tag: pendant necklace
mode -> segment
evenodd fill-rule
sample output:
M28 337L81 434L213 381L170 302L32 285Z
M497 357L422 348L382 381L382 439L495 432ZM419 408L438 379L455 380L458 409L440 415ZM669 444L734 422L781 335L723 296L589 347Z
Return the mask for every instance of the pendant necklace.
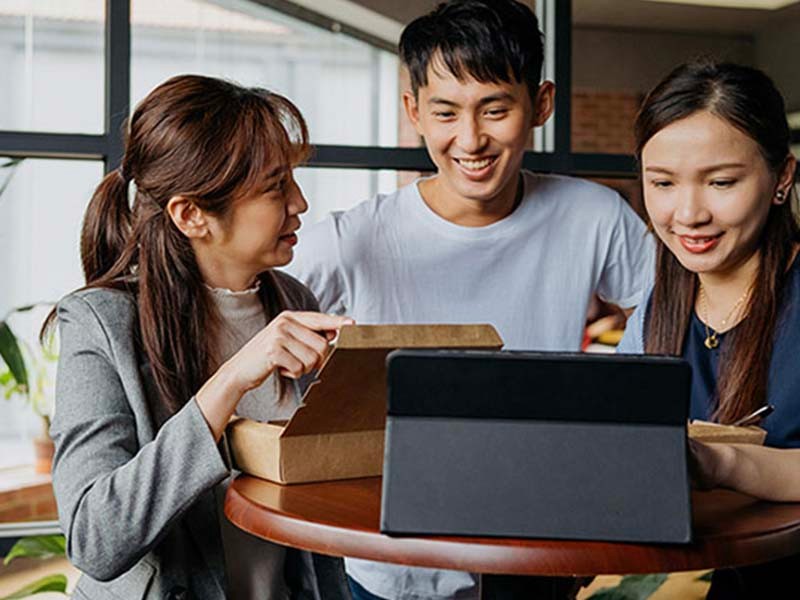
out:
M707 349L712 350L719 346L718 330L716 331L708 325L709 321L706 293L701 283L699 289L699 295L701 314L706 334L704 344ZM720 320L720 329L724 330L727 324L748 297L750 292L751 287L748 287L735 303L724 319Z

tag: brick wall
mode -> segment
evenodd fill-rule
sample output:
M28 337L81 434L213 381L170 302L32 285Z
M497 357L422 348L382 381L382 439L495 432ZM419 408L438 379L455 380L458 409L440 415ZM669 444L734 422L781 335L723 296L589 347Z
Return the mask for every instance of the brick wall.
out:
M57 519L56 505L52 489L51 479L49 475L35 475L32 468L27 469L15 469L11 472L3 472L2 477L2 485L0 485L0 523L9 522L47 520Z
M611 153L629 154L633 152L634 146L633 126L636 114L642 99L641 94L630 92L595 91L588 89L575 89L572 95L572 152Z
M572 152L633 154L635 143L633 130L636 114L644 96L638 93L621 91L598 91L580 88L573 91L572 100ZM640 183L635 179L593 179L617 190L644 219L645 215Z

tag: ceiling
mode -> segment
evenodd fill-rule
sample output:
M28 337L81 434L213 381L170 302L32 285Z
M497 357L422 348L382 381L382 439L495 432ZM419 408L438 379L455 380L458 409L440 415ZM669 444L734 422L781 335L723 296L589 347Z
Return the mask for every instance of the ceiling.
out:
M580 26L696 32L701 31L728 34L750 34L768 28L771 24L782 23L789 19L800 19L800 0L782 9L770 11L764 10L719 8L652 2L645 0L572 0L573 22ZM438 4L439 0L353 0L358 4L405 24L417 16L428 12ZM525 0L530 5L534 5L533 0Z
M573 0L573 22L578 25L587 26L694 32L699 31L732 34L750 34L768 28L770 25L800 18L800 2L796 2L782 9L770 10L739 9L668 4L643 0Z
M442 2L442 0L403 0L401 3L396 0L353 0L358 4L389 17L402 23L406 24L415 18L429 12ZM521 0L533 8L534 0Z
M416 17L426 13L433 9L439 2L436 0L405 0L401 2L394 0L353 0L358 4L377 12L402 23L406 24Z

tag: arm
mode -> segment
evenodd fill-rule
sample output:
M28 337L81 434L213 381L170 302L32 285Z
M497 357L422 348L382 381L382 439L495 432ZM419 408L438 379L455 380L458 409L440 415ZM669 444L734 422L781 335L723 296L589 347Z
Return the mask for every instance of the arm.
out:
M59 306L61 349L52 434L56 445L53 478L61 525L68 539L67 550L74 565L97 580L110 580L124 573L154 547L169 528L201 494L229 475L215 443L244 391L260 384L276 367L293 376L308 369L321 358L291 334L299 327L323 348L327 348L327 338L297 324L309 314L311 322L325 329L329 320L339 322L340 318L312 313L287 313L276 319L224 365L183 408L164 423L154 440L139 447L138 430L147 416L140 397L132 400L125 389L132 381L120 376L120 363L103 324L90 305L80 297L70 297ZM137 412L132 407L132 401L140 402Z
M644 320L649 294L645 294L644 299L628 318L622 339L616 349L616 353L637 354L644 354Z
M338 328L353 321L348 318L313 312L296 312L284 311L257 334L219 369L202 387L196 395L196 401L216 441L220 439L242 396L247 392L259 386L277 369L281 375L297 379L319 367L328 351L328 340L334 337Z
M93 308L82 297L69 297L58 308L61 344L56 391L56 409L51 430L56 447L52 482L58 503L60 524L67 538L67 552L73 564L93 578L104 582L125 573L152 548L175 519L181 515L201 493L226 477L228 473L197 404L192 400L164 424L154 440L140 447L137 430L145 425L134 414L107 332Z
M704 444L690 439L690 465L694 481L698 487L706 489L721 487L732 489L765 500L787 502L800 502L800 449L782 449L746 444Z

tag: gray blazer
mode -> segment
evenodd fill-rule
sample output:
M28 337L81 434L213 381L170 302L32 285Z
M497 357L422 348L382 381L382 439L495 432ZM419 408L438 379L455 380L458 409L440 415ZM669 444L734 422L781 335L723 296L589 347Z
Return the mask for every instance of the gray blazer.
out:
M138 325L135 303L128 293L106 289L93 289L73 293L60 302L57 309L60 331L60 353L56 389L56 407L51 429L56 448L53 469L53 481L61 526L66 535L68 557L82 573L73 597L82 600L224 599L227 591L217 503L231 474L194 399L157 429L146 398L157 392L147 363L135 347ZM349 599L341 560L289 549L286 560L285 577L293 598L315 599ZM286 275L275 273L289 308L316 309L316 301L303 286ZM240 558L253 569L259 569L259 553Z

